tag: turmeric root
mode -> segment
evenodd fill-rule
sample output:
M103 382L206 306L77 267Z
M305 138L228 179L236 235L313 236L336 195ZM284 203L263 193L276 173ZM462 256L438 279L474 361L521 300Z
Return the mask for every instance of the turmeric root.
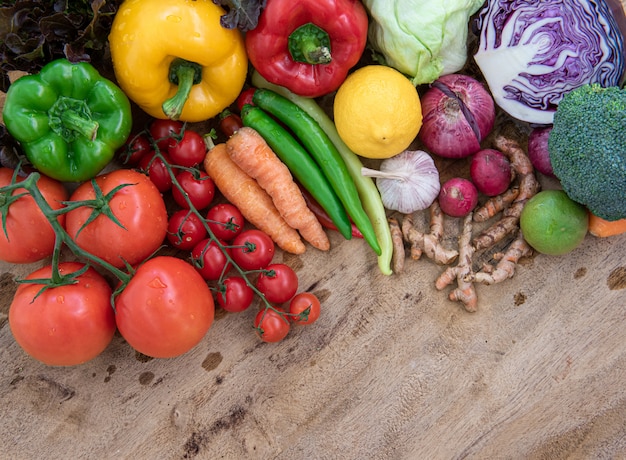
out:
M508 234L517 229L522 210L527 201L539 191L540 186L534 174L534 170L529 158L517 142L500 135L495 138L495 146L508 157L519 179L519 192L516 198L512 202L510 206L504 210L503 216L500 220L484 231L473 240L474 249L477 251L489 248L498 242Z
M398 219L394 217L389 217L388 221L392 238L393 251L392 254L392 268L394 273L398 274L403 272L406 253L405 254L404 240Z
M490 198L485 203L474 211L474 222L485 222L505 209L516 199L519 194L519 185L514 185L501 194Z
M417 230L414 226L412 218L408 215L404 217L402 224L402 233L405 239L410 245L411 255L412 259L417 260L421 257L422 253L437 263L442 265L446 265L453 262L458 257L458 252L454 250L446 249L441 242L443 235L443 220L444 216L436 199L431 205L429 209L430 213L430 233L425 234Z
M510 244L505 253L494 254L493 257L499 261L495 268L488 272L482 271L473 274L467 277L466 281L471 281L489 285L501 282L514 276L516 265L522 257L528 256L532 254L532 249L525 240L521 232L518 232L516 239Z
M459 257L457 265L453 267L449 267L436 279L435 286L437 290L441 290L451 284L456 280L457 287L450 292L448 297L451 301L460 301L468 312L475 312L477 309L478 298L472 280L474 275L472 269L472 261L474 249L471 243L472 231L472 213L470 213L463 219L463 228L459 240Z

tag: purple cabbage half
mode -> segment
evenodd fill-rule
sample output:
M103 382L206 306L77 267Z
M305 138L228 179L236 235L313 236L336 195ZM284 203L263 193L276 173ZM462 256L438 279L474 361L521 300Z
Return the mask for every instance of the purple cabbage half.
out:
M624 12L620 0L609 2L602 0L489 0L477 15L475 26L479 34L479 47L474 58L481 71L498 106L514 118L533 124L544 125L551 124L557 107L564 94L586 83L598 83L604 86L616 86L621 83L626 66L625 41L620 25L624 27Z

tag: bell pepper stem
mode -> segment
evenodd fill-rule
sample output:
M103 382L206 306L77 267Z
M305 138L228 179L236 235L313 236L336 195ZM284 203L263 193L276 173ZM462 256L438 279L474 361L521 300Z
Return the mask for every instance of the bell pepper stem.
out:
M193 85L200 83L202 76L202 69L200 65L196 63L182 59L175 59L170 66L169 77L170 82L177 86L177 91L175 95L163 102L162 109L165 115L172 120L178 120L181 115L185 104L189 97Z
M288 48L293 60L297 62L301 62L311 64L329 64L332 60L331 54L330 39L328 33L313 23L308 23L299 27L292 32L288 39Z
M99 125L96 121L85 118L73 111L66 111L61 116L61 120L66 128L78 133L82 136L92 141L96 139L98 131Z
M85 101L65 96L60 96L48 112L49 125L52 130L61 136L66 142L70 142L79 137L83 137L92 141L96 139L99 126L98 122L92 119L92 115L90 109Z

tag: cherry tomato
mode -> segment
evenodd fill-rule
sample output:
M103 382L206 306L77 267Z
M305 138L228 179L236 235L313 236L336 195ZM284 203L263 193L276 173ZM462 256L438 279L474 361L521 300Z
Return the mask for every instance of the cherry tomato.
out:
M257 229L251 229L241 232L232 242L232 258L239 267L245 270L258 270L264 268L269 265L273 257L275 250L275 246L273 240L265 233Z
M257 281L256 286L259 291L264 294L265 298L270 302L279 304L289 301L294 296L297 291L298 285L298 279L297 275L292 268L285 264L279 263L275 263L267 266L260 274Z
M287 335L290 329L290 324L285 315L283 309L274 306L275 310L270 308L263 309L257 313L254 322L254 326L259 337L266 342L278 342L284 339Z
M176 179L196 210L201 210L209 206L215 195L215 185L212 179L204 172L198 170L194 172L187 170L183 170L176 175ZM172 195L176 203L182 208L189 209L189 205L185 199L183 194L178 187L172 186Z
M242 232L245 221L243 216L237 207L229 203L220 203L210 208L206 217L208 226L215 235L216 237L225 241L231 241Z
M231 312L241 312L250 307L254 298L254 292L241 276L232 276L225 279L219 284L217 293L216 294L216 300L219 306L225 310Z
M166 153L172 137L179 135L183 128L183 123L179 121L168 119L155 119L150 123L149 130L150 134L157 143L157 145L161 153Z
M202 240L208 235L202 221L197 215L186 210L180 210L173 213L169 220L167 231L167 239L173 247L183 250L191 250Z
M97 176L94 180L104 196L120 185L130 184L117 190L110 200L108 207L119 223L118 224L103 212L87 224L95 208L82 206L68 212L66 216L66 227L68 233L81 248L117 267L124 267L126 262L132 265L139 263L152 254L163 244L166 235L168 220L166 207L162 195L150 179L138 171L127 169L121 169ZM96 195L92 181L82 183L69 198L71 202L95 199Z
M240 116L225 109L220 115L219 120L219 127L221 131L226 137L230 137L236 132L243 127L243 123Z
M192 261L195 268L205 280L217 280L231 268L230 262L224 252L224 251L230 256L231 249L227 247L222 248L213 240L206 238L196 244L191 252ZM220 242L223 246L225 242Z
M302 325L306 325L314 323L319 318L321 310L321 305L319 299L314 294L307 292L303 292L295 295L291 300L289 306L290 320L294 323Z
M253 96L257 88L251 87L241 92L236 102L237 107L240 112L246 104L250 105L254 105L253 102Z
M174 138L170 139L168 146L168 152L173 164L186 167L193 167L203 162L206 155L207 148L204 140L202 136L193 130L187 129L183 133L181 139Z
M0 222L0 260L12 263L31 263L44 259L52 254L55 242L55 234L52 227L32 197L28 193L10 204L7 211L3 211L6 228L6 234ZM63 207L62 201L67 200L69 194L61 182L42 175L37 182L37 186L48 204L55 210ZM11 184L14 171L8 168L0 168L0 187ZM13 191L12 197L26 193L26 189L17 189ZM61 225L65 225L65 214L60 214L57 220ZM0 201L11 198L0 194ZM17 176L16 181L21 182L25 178Z
M145 134L138 134L136 135L131 135L124 145L117 151L117 158L125 165L134 166L138 165L142 157L152 151L152 146L150 141Z
M169 191L172 187L172 180L168 169L163 160L159 157L155 157L156 153L147 153L140 159L138 167L147 174L150 179L161 193ZM169 157L166 153L161 153L164 159L168 164L172 164Z
M179 258L168 256L156 256L141 264L124 290L116 297L115 306L117 328L131 347L145 355L156 358L166 358L178 356L190 350L198 344L206 334L214 320L214 303L211 292L206 283L191 264Z
M88 268L84 273L76 277L76 283L42 290L43 285L26 283L19 285L9 310L9 324L15 340L30 356L48 365L55 366L71 366L84 363L98 356L110 343L114 335L116 327L113 309L111 305L111 289L104 277L92 268ZM59 273L63 275L74 273L84 268L84 264L76 262L61 262L59 266ZM52 265L48 265L28 275L25 279L49 279L52 275Z

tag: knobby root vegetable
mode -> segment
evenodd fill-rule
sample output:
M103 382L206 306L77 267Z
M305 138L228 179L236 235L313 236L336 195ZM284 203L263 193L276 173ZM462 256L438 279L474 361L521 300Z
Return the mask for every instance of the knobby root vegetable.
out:
M483 205L478 207L474 212L474 222L478 223L487 221L505 209L516 199L519 194L519 185L514 185L503 193L494 197L490 197Z
M403 272L404 268L404 262L406 254L405 249L403 235L398 219L392 216L388 218L389 225L393 244L392 267L394 273L398 274Z
M501 240L508 234L516 230L518 226L521 213L527 201L540 190L540 186L534 174L534 169L527 155L517 141L498 134L494 141L495 147L506 155L509 159L516 173L519 180L519 192L516 198L512 202L510 206L503 211L503 215L501 219L485 230L473 240L474 249L477 251L483 250L493 246Z
M294 254L303 254L306 248L297 231L287 224L276 208L270 196L261 188L257 182L234 163L229 156L225 143L220 143L208 151L203 164L206 172L213 180L224 197L238 208L246 219L257 228L269 235L272 239L281 249Z
M410 244L410 255L413 260L418 260L423 252L429 258L438 264L445 265L452 263L457 258L459 253L455 250L448 249L443 246L441 242L443 235L443 223L444 215L436 199L429 208L430 216L430 232L427 234L421 232L415 228L413 220L411 216L407 215L403 218L402 225L402 232L404 239Z
M276 208L290 227L299 231L300 235L313 246L324 251L330 249L330 242L323 228L318 220L308 207L298 186L286 165L279 159L261 135L251 127L243 127L234 133L226 143L227 151L231 159L246 173L254 179L270 196Z
M461 235L459 239L459 256L457 266L448 267L440 274L435 283L436 290L442 290L456 280L457 286L449 294L449 299L453 301L458 301L462 303L467 312L476 312L478 302L475 287L471 280L473 277L472 260L474 253L474 248L471 243L472 233L472 213L470 213L463 218L463 226Z
M501 282L514 276L517 263L522 258L531 255L533 251L529 244L524 240L521 230L517 236L504 253L499 253L493 254L493 258L499 261L494 269L484 269L476 273L468 275L465 280L469 282L478 282L484 284L489 285Z

